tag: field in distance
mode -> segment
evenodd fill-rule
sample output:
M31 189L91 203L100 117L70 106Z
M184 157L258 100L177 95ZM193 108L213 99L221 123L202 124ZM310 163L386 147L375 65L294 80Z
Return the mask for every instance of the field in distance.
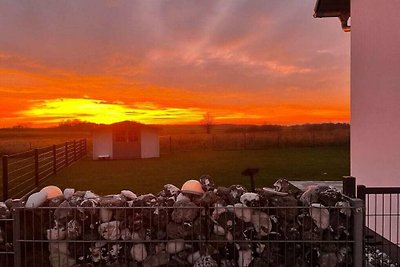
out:
M0 155L17 153L25 151L36 148L46 147L55 144L60 144L64 142L69 141L76 139L88 138L92 137L90 131L84 130L70 130L54 128L28 128L24 129L0 129Z
M321 124L317 125L284 126L220 125L215 125L210 134L205 133L204 128L200 125L178 125L160 126L160 145L161 157L156 159L148 159L105 161L91 161L91 129L79 127L66 127L47 129L0 129L0 155L11 154L37 148L58 144L75 139L88 138L88 159L69 167L54 177L50 177L49 183L53 183L64 187L73 187L84 190L93 190L99 193L115 193L124 188L132 189L138 192L158 192L164 184L169 183L180 185L187 179L196 178L204 174L211 174L219 185L229 185L235 183L249 185L248 180L240 174L247 167L257 167L261 169L260 174L256 177L259 184L270 185L277 179L283 177L296 180L333 180L349 174L349 128L347 124Z
M226 150L229 149L263 149L271 147L288 146L314 146L337 145L347 145L349 141L350 130L348 124L339 124L328 123L324 124L312 124L288 126L270 125L213 125L210 134L206 134L204 125L158 125L160 132L160 145L161 153L168 153L172 151L203 150L208 149ZM91 132L94 125L85 123L52 128L40 129L21 128L13 129L0 129L0 155L17 153L31 149L43 147L61 143L75 139L87 138L90 147Z
M92 190L99 194L112 194L119 193L121 189L128 189L138 193L158 193L166 183L171 183L179 187L188 179L196 179L205 174L210 174L218 185L241 184L249 188L249 179L240 174L244 169L250 167L260 167L260 172L256 177L256 186L271 186L276 179L283 178L298 180L337 180L344 176L349 174L349 148L342 146L330 146L326 147L272 148L264 150L198 151L183 151L164 155L160 158L148 159L99 161L83 160L69 167L50 179L47 184L53 184L63 188L72 187L78 190Z

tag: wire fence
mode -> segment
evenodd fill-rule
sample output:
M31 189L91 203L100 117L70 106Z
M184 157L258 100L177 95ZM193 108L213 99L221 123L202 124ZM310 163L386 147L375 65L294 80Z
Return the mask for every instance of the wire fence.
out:
M1 199L5 200L9 198L18 198L23 196L36 188L42 183L51 175L55 174L62 169L82 158L87 155L87 143L86 139L80 139L67 142L60 144L32 150L25 152L9 155L2 156L2 191Z
M160 136L160 152L164 154L179 151L208 150L252 150L265 149L273 147L304 147L327 146L331 146L348 145L350 139L348 131L309 131L305 132L293 131L259 132L228 133L206 134L191 134L169 135Z

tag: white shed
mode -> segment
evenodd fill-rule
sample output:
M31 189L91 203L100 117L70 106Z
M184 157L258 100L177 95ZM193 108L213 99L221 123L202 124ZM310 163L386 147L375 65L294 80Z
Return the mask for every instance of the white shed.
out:
M92 133L93 147L93 159L123 159L146 158L150 158L159 157L159 129L155 127L130 121L123 121L125 122L120 122L109 125L101 125L95 128Z

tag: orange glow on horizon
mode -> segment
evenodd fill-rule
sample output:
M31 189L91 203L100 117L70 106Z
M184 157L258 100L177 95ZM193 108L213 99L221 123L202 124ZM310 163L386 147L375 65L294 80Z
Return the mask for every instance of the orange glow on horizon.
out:
M345 122L348 118L347 112L327 109L317 109L311 110L306 107L279 106L272 109L267 108L263 111L258 110L253 114L249 114L245 112L229 112L223 109L203 110L196 108L162 107L151 103L136 103L133 105L127 105L122 102L109 102L102 100L86 98L60 98L50 100L34 101L28 109L18 112L18 115L22 118L29 118L29 125L36 127L43 127L56 125L63 121L76 120L100 124L109 124L121 121L129 120L149 124L197 124L202 121L206 113L211 113L215 124L297 124L313 122L315 123L330 122ZM274 114L269 118L261 113L267 113L273 109ZM339 118L339 120L332 120L332 118Z
M200 121L204 113L196 109L182 108L158 107L150 103L137 103L131 107L121 102L110 103L102 100L83 98L74 98L66 99L61 98L52 100L38 101L27 110L20 112L21 115L28 118L32 118L34 123L38 125L42 124L55 124L65 120L76 120L100 124L109 124L122 121L129 120L150 124L165 124Z
M55 1L48 5L34 5L28 10L20 1L7 1L0 4L3 15L0 29L6 42L0 43L0 129L21 125L29 127L51 127L68 120L75 120L108 124L125 120L131 120L149 124L200 124L205 113L211 114L214 124L277 124L286 125L331 122L350 122L350 35L343 33L334 21L316 21L309 13L316 2L312 0L295 1L290 5L281 1L198 1L181 3L174 1L166 5L159 1L134 4L130 1L118 1L110 6L110 1L99 0L95 7L87 2L68 3ZM54 16L61 12L64 16Z

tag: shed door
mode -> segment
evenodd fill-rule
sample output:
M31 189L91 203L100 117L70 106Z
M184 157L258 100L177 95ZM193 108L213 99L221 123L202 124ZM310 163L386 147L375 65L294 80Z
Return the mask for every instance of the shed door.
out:
M140 158L141 151L140 144L140 138L139 134L137 130L118 130L114 132L114 138L113 155L115 159L125 159Z

